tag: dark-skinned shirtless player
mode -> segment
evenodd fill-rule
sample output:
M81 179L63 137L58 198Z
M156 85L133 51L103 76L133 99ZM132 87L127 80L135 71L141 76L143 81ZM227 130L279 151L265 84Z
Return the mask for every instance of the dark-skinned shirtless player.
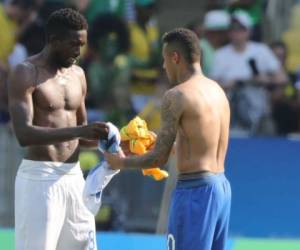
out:
M51 15L46 25L46 38L47 42L44 49L38 54L31 57L16 67L12 73L9 85L9 107L15 133L21 146L26 147L26 153L19 167L15 184L15 238L17 250L89 250L96 249L94 217L83 204L82 194L84 186L84 181L78 158L81 145L95 147L99 139L105 139L108 133L108 129L105 123L96 122L87 126L87 118L85 106L85 98L87 91L85 76L83 70L74 64L80 54L80 48L86 44L87 36L87 23L82 15L72 9L61 9Z

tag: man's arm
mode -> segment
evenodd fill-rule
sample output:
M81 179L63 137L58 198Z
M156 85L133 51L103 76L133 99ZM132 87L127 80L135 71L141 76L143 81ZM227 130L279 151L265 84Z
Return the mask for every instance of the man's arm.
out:
M281 68L272 75L271 76L271 82L277 85L283 85L288 83L288 77L286 73L283 68Z
M183 110L183 101L182 93L177 90L169 90L165 95L163 99L161 112L162 128L158 134L156 143L154 149L144 155L140 156L135 156L123 158L113 155L106 154L106 158L112 168L149 168L153 167L162 166L167 162L175 141L180 120Z
M35 80L35 71L32 65L24 63L19 65L18 65L12 73L8 87L9 105L9 109L14 129L18 140L21 146L40 145L46 145L58 143L71 140L82 137L95 137L100 134L101 126L95 125L92 129L85 126L76 127L58 128L44 127L33 125L34 109L32 95L35 88L34 84Z
M263 61L265 68L265 73L262 78L265 78L265 81L262 81L262 83L277 85L283 85L287 83L288 83L288 77L284 69L272 50L267 46L266 45L262 45L262 58L265 60Z

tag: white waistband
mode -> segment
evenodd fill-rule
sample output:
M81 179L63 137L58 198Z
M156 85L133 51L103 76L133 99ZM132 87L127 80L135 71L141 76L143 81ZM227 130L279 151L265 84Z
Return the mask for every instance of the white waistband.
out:
M76 175L82 175L82 173L79 162L71 163L58 162L44 161L35 161L24 159L23 159L19 167L17 175L21 177L30 178L28 179L45 180L50 180L57 179L63 176Z

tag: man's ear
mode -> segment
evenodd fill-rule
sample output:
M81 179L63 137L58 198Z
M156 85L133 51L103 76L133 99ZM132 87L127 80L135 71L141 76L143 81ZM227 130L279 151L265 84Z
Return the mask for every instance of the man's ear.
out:
M180 55L177 51L173 51L172 53L172 57L171 57L173 62L176 64L179 64L180 60Z

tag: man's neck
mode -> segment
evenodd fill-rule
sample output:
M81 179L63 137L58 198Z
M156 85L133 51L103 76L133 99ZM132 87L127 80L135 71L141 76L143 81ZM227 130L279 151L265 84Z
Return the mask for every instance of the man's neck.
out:
M211 47L214 49L218 49L216 48L220 47L219 41L211 36L208 36L206 39Z
M176 82L181 83L188 81L191 77L192 77L196 75L202 75L202 72L201 67L199 61L198 63L194 63L191 65L187 65L187 67L183 68L178 73L177 77L178 81Z
M244 52L245 51L247 46L247 42L243 43L237 43L233 44L235 43L232 44L234 48L237 52Z
M41 55L43 62L44 60L45 66L45 67L49 68L49 69L54 71L61 70L64 68L60 66L56 63L52 53L51 52L49 47L47 46L42 50Z

